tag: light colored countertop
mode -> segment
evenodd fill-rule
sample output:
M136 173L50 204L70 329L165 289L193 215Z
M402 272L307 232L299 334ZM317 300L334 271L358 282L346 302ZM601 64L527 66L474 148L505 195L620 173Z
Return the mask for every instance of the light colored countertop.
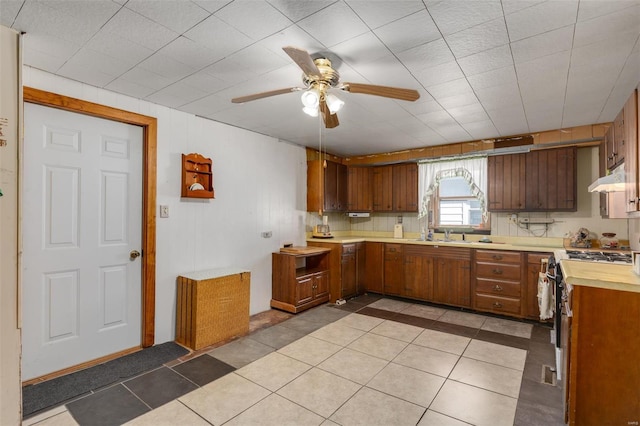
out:
M574 285L585 286L616 290L635 292L640 292L640 276L634 273L631 265L621 264L605 264L597 262L586 262L580 261L562 260L560 263L564 277L565 282Z

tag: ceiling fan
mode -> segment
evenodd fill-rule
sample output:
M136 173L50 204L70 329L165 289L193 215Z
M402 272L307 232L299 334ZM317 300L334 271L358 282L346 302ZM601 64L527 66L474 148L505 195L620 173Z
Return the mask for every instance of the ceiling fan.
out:
M344 102L328 91L332 89L337 89L352 93L358 93L411 101L417 100L420 96L416 90L358 83L340 83L339 74L331 65L331 61L326 58L320 58L312 59L308 52L302 49L289 46L282 48L303 71L302 79L305 87L295 87L280 89L239 97L231 99L233 103L241 103L297 91L303 91L302 97L303 111L312 116L317 116L321 112L326 128L336 128L339 124L336 112L343 106Z

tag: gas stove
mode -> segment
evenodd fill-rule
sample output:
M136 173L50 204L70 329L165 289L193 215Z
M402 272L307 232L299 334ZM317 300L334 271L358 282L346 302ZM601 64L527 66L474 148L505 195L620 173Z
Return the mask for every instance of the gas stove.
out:
M630 253L622 252L614 252L588 251L566 250L566 259L571 260L612 263L627 264L632 264L632 257Z

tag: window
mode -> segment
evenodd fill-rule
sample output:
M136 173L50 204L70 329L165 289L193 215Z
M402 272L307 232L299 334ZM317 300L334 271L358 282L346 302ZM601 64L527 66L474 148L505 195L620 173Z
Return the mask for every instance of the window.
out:
M456 226L477 227L483 222L480 201L474 196L468 183L461 177L441 179L438 189L437 196L437 202L433 202L437 210L437 225L444 226Z

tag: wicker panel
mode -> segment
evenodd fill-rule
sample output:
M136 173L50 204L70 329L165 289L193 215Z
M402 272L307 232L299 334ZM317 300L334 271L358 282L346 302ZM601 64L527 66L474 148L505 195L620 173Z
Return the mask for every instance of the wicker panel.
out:
M183 345L196 350L233 337L248 333L249 326L250 272L244 272L231 275L208 279L194 280L182 276L178 277L176 331L176 341Z

